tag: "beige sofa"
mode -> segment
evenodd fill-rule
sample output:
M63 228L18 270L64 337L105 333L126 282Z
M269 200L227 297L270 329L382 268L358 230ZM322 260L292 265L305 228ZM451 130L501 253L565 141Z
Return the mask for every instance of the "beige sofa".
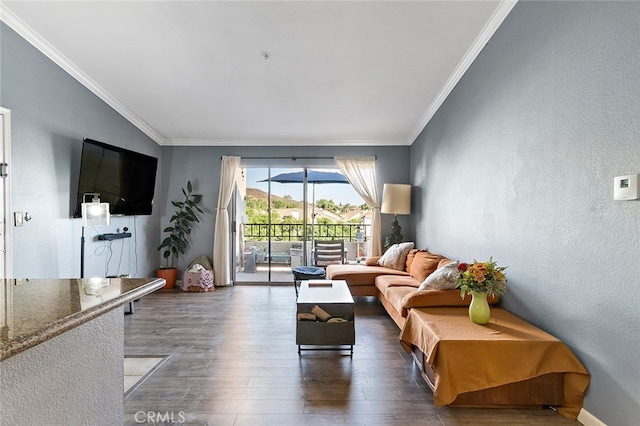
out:
M327 279L346 281L353 296L376 296L397 325L402 328L410 308L427 307L468 306L471 300L470 295L462 298L458 289L444 290L417 290L424 279L438 269L451 262L449 258L423 250L414 249L410 251L406 258L404 270L400 270L379 266L377 262L379 258L369 258L363 265L328 265L327 270ZM496 296L488 296L489 303L495 305L500 299Z

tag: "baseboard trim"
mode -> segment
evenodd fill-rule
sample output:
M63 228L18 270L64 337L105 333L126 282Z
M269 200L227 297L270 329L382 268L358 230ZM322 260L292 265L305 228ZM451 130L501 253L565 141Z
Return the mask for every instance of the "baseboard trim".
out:
M578 415L577 420L579 422L584 426L608 426L603 422L601 421L593 415L583 408Z

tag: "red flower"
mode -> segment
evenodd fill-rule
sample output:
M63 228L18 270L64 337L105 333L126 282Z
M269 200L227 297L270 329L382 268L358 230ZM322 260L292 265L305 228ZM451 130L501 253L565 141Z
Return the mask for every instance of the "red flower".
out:
M457 268L458 271L465 272L468 268L468 267L467 263L463 263L465 262L461 263L460 263Z

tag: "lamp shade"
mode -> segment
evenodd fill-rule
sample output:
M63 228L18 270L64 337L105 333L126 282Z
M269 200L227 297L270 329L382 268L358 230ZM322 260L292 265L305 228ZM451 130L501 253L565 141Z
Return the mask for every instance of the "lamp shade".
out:
M408 215L411 211L411 185L407 184L384 184L383 191L383 196L382 200L381 213L388 214L393 214Z
M110 218L109 203L102 203L98 201L94 202L82 203L81 206L83 226L106 226L110 225Z

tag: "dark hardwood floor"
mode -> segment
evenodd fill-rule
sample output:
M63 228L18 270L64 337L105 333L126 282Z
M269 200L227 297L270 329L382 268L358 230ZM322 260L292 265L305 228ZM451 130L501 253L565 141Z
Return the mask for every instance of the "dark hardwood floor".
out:
M356 343L352 359L347 352L307 351L298 356L295 341L295 293L291 286L245 286L218 288L212 293L187 293L176 290L162 290L147 296L135 303L135 314L125 316L125 355L171 355L161 366L124 399L126 425L176 423L210 425L448 425L577 425L551 410L481 409L434 407L431 391L421 377L410 356L398 344L399 329L374 298L356 298Z

